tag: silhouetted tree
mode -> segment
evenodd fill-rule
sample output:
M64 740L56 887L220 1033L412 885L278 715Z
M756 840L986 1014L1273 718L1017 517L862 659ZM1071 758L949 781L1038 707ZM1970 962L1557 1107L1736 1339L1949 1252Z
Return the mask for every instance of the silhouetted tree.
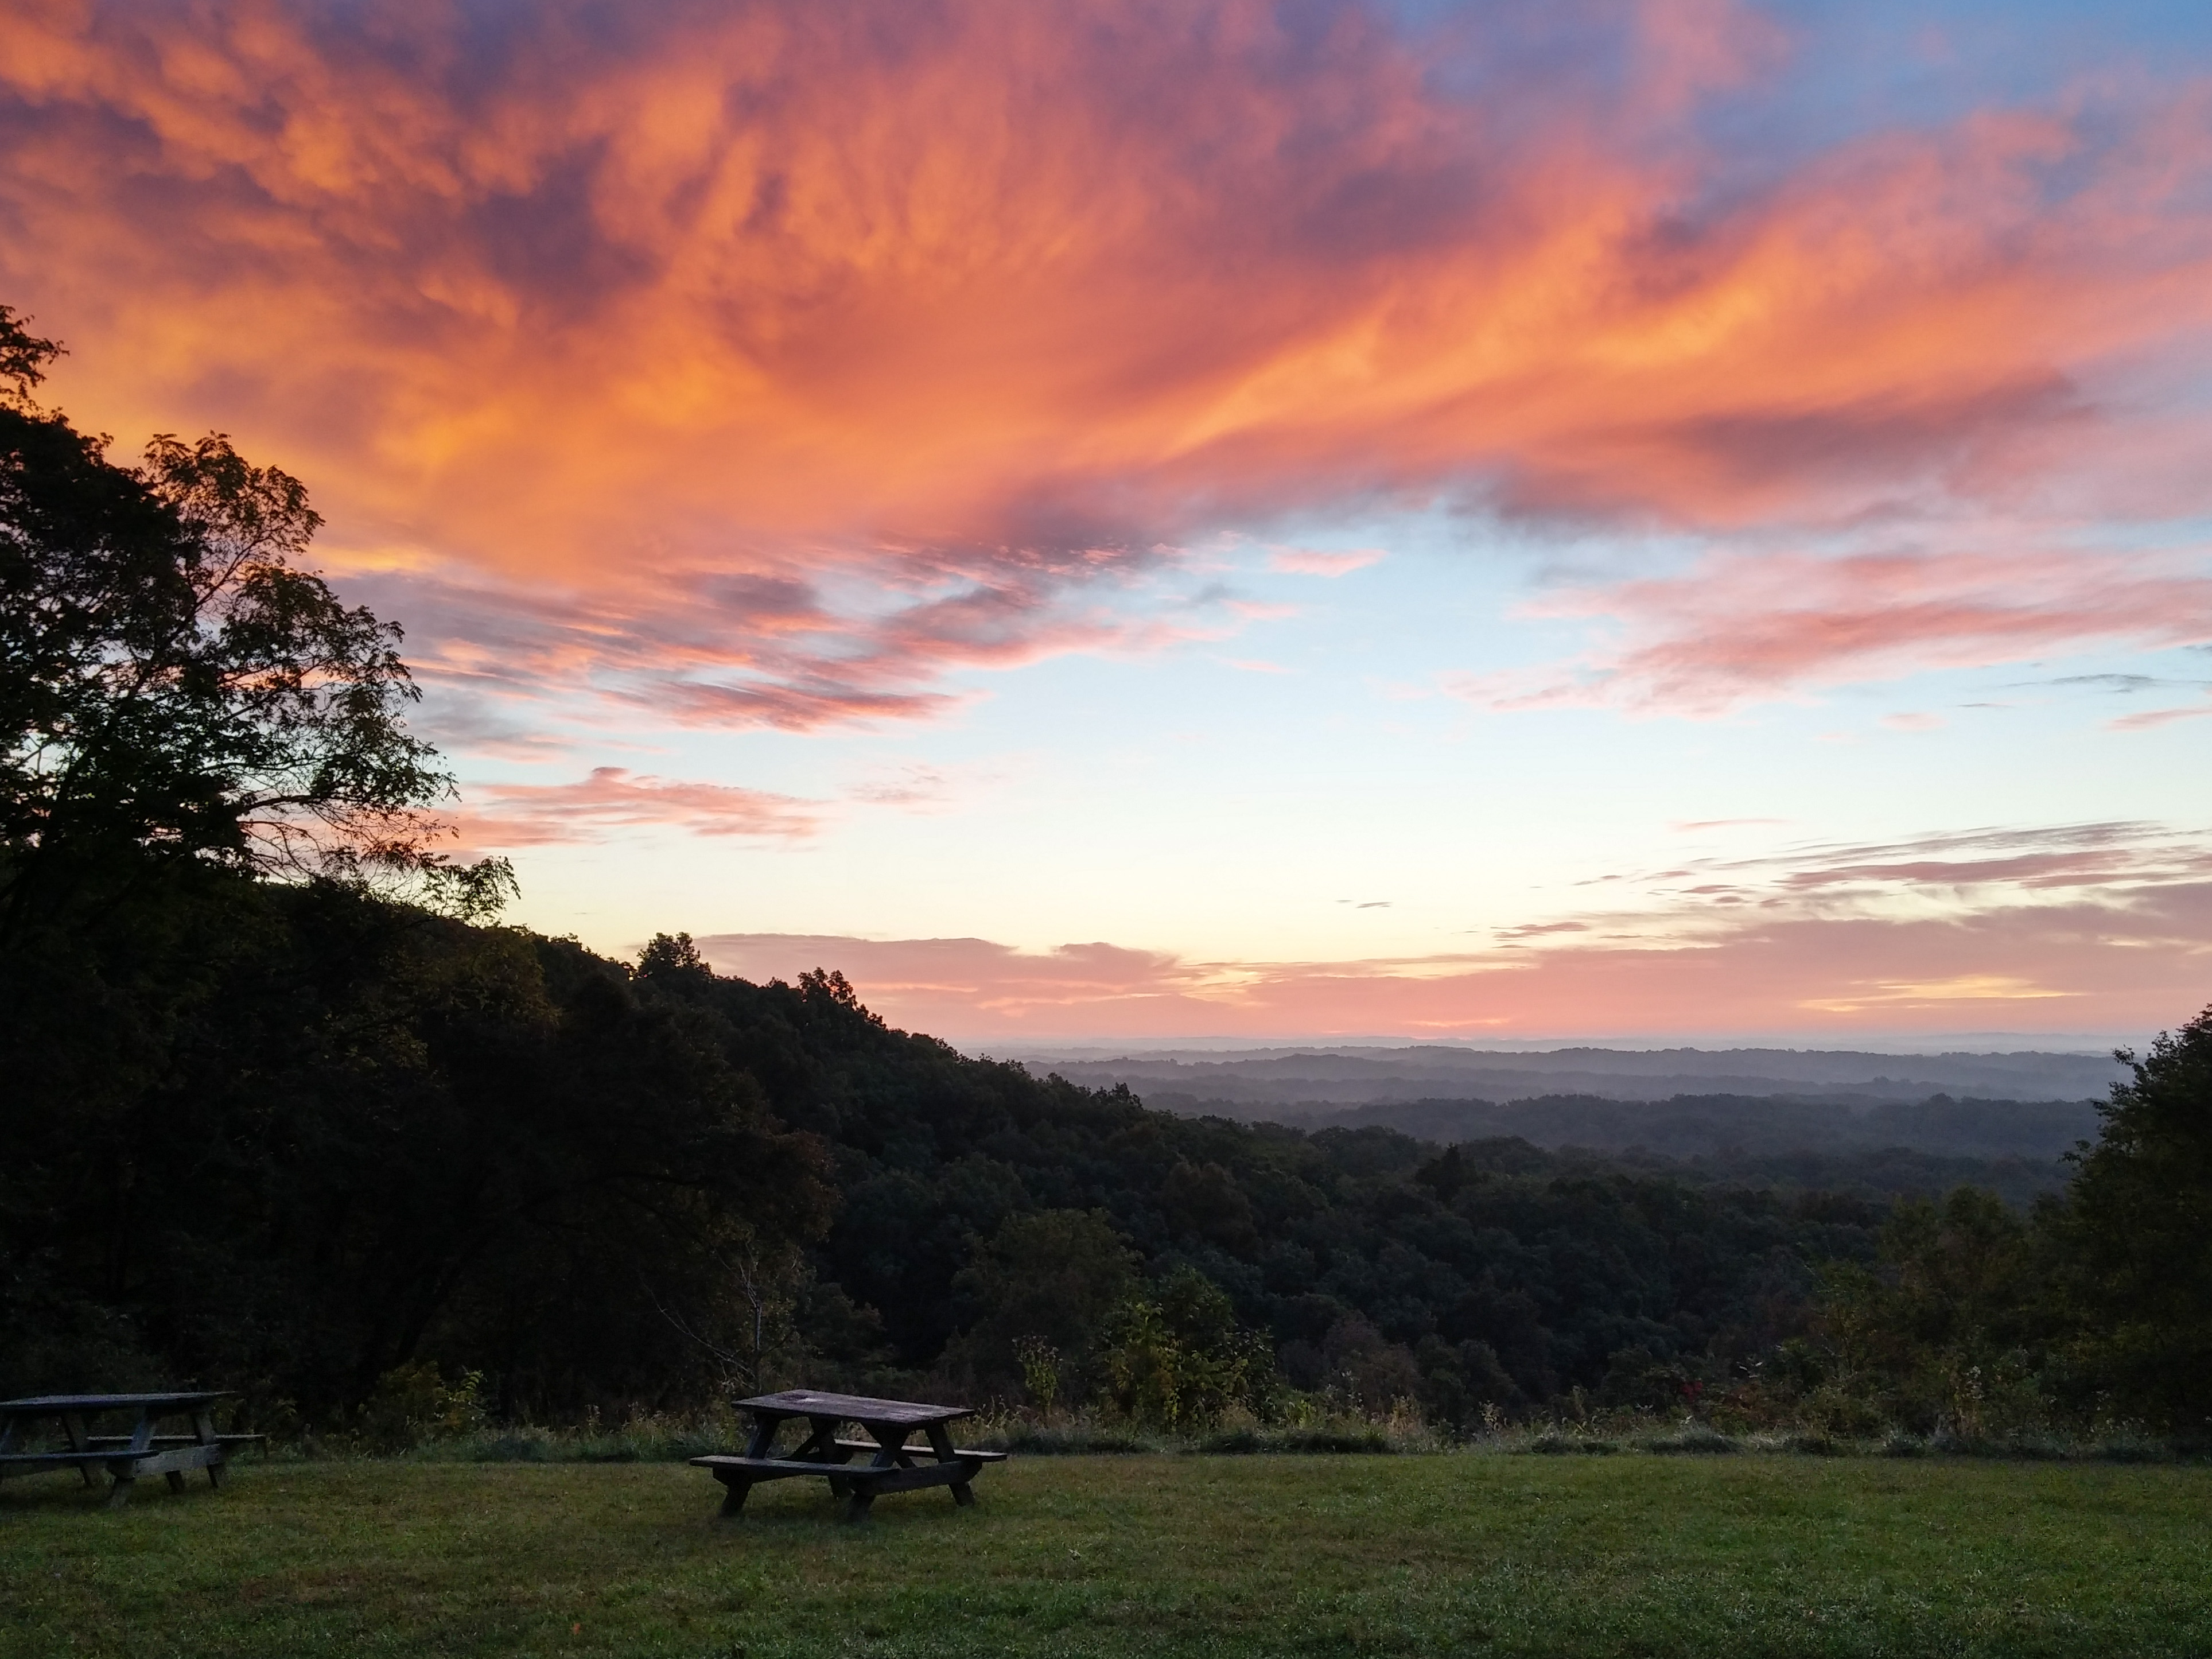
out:
M2212 1008L2173 1033L2161 1033L2143 1058L2122 1050L2118 1057L2132 1066L2132 1079L2113 1085L2099 1139L2072 1155L2078 1170L2065 1207L2052 1221L2070 1255L2067 1289L2085 1335L2076 1354L2088 1381L2107 1392L2111 1407L2173 1427L2201 1431L2212 1424Z
M418 695L398 653L399 628L343 603L300 561L320 522L297 479L245 460L220 434L190 442L157 435L136 468L110 463L105 438L80 434L63 414L39 408L33 395L58 349L0 307L0 930L16 932L95 884L142 878L149 864L185 860L246 869L428 874L477 908L496 898L507 877L498 865L461 876L431 851L436 826L425 810L452 792L433 749L408 732L400 716Z

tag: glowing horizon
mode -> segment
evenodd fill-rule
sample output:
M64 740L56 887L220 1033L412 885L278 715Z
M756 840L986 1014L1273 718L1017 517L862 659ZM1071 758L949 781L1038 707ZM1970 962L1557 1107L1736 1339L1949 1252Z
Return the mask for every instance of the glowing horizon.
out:
M0 0L0 295L70 347L47 390L82 424L119 435L216 428L306 480L331 522L319 551L342 591L406 625L430 734L463 775L459 845L516 859L525 921L617 953L682 928L731 972L840 967L895 1024L991 1036L1728 1034L2149 1031L2212 1000L2212 37L2191 8L1652 0L1616 4L1218 0L562 5Z

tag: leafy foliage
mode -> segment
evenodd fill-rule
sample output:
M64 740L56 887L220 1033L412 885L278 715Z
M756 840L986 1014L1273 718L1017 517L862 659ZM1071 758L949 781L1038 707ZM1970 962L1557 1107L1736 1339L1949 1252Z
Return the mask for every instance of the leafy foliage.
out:
M1877 1267L1833 1271L1821 1322L1828 1350L1786 1355L1800 1390L1859 1401L1874 1418L1972 1437L2037 1429L2055 1419L2115 1427L2138 1424L2193 1437L2212 1428L2212 1009L2176 1032L2160 1036L2145 1058L2120 1054L2134 1073L2101 1109L2102 1133L2072 1155L2076 1176L2063 1198L2045 1198L2027 1218L1971 1188L1954 1190L1942 1206L1902 1201L1884 1228Z
M299 562L320 521L297 479L244 460L224 437L153 439L136 469L107 461L105 439L85 435L29 399L56 348L0 313L0 375L12 385L0 408L0 924L18 931L94 890L143 878L149 858L190 859L258 870L433 871L469 907L495 899L505 873L495 866L458 881L429 849L438 827L425 810L452 790L432 749L407 732L401 715L418 695L398 654L399 628L339 601L325 582Z
M2078 1171L2065 1206L2046 1218L2062 1249L2068 1312L2079 1331L2072 1352L2076 1368L2118 1407L2159 1423L2212 1426L2212 1008L2178 1031L2159 1036L2147 1056L2119 1055L2132 1066L2133 1079L2114 1087L2098 1141L2075 1154Z

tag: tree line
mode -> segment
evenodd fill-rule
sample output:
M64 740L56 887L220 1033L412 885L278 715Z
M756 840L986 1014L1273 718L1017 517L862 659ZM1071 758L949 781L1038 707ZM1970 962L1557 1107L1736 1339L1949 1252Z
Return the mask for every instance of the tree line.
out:
M679 934L623 963L495 921L512 872L442 856L437 814L452 781L404 720L414 696L395 627L342 601L303 562L317 521L297 482L240 459L224 439L158 439L130 466L34 398L57 348L0 307L0 1066L10 1103L0 1157L0 1390L218 1382L310 1422L337 1422L425 1366L481 1376L488 1410L543 1421L642 1407L676 1411L799 1379L884 1392L939 1388L1182 1424L1305 1398L1460 1426L1577 1403L1807 1414L1835 1423L2123 1419L2196 1433L2212 1408L2212 1015L2160 1040L2115 1094L2066 1191L2026 1211L1970 1189L1925 1201L1711 1178L1498 1136L1443 1148L1384 1127L1301 1129L1154 1113L1125 1089L1088 1090L886 1027L835 972L762 985L715 975Z

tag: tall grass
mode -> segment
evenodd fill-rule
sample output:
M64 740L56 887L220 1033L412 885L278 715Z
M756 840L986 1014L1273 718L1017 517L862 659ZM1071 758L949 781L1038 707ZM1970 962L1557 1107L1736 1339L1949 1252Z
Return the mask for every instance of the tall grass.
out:
M1026 1456L1152 1455L1220 1456L1264 1455L1728 1455L1941 1457L2033 1462L2124 1463L2200 1462L2212 1459L2212 1448L2123 1428L2072 1437L2042 1432L1970 1437L1954 1433L1840 1436L1810 1428L1784 1427L1730 1433L1696 1417L1664 1418L1640 1412L1595 1413L1550 1421L1493 1425L1469 1434L1450 1435L1404 1410L1378 1414L1340 1413L1295 1423L1265 1423L1243 1412L1178 1433L1095 1412L1058 1412L1048 1421L1036 1412L994 1402L953 1428L957 1443ZM724 1407L692 1414L637 1413L616 1424L480 1425L423 1433L406 1446L346 1436L300 1436L272 1441L270 1455L288 1460L386 1456L426 1463L668 1463L743 1447L750 1428L743 1413Z

